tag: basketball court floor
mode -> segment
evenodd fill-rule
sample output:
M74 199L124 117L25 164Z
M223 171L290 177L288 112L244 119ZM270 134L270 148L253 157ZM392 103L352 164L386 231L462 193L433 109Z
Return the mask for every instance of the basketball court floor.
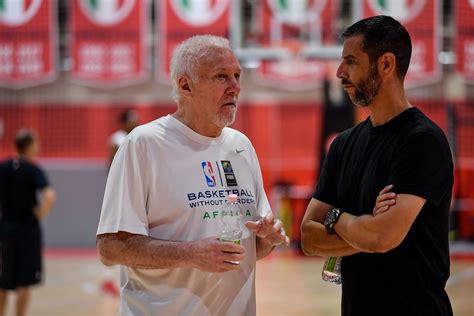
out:
M45 283L33 290L29 315L36 316L108 316L117 315L118 299L111 283L118 282L118 267L105 267L99 262L95 249L79 250L58 250L48 249L45 256ZM279 251L257 263L257 315L288 316L310 315L331 316L340 315L340 286L327 283L321 280L320 274L324 260L320 258L310 258L298 255L288 251ZM469 251L453 255L450 280L446 286L456 316L474 316L474 251ZM13 314L13 302L10 296L7 316Z

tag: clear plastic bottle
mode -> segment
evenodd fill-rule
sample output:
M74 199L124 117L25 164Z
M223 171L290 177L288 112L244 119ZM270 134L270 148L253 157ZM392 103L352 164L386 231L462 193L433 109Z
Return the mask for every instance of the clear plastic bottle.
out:
M325 281L337 284L341 284L342 280L341 279L341 262L342 258L340 257L328 257L325 262L323 267L322 274L322 279Z
M242 232L242 223L243 211L240 205L237 201L237 195L233 194L228 194L228 200L221 213L221 227L219 241L232 242L236 244L241 244Z

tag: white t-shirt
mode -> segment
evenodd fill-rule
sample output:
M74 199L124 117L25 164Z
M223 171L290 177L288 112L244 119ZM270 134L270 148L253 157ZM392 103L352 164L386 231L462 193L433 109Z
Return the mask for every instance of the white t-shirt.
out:
M123 130L118 130L111 135L109 141L111 146L112 145L118 147L124 142L127 135L127 133Z
M164 240L183 241L194 241L218 235L220 230L219 215L229 193L236 193L245 212L243 221L256 220L271 212L263 186L260 168L254 148L246 136L232 128L224 128L219 138L210 138L198 134L169 115L136 128L129 134L117 153L110 170L105 191L100 221L97 234L125 231ZM240 263L240 270L222 273L211 273L189 268L161 269L137 269L121 266L121 315L256 315L255 296L256 236L245 228L241 242L246 249L246 259Z

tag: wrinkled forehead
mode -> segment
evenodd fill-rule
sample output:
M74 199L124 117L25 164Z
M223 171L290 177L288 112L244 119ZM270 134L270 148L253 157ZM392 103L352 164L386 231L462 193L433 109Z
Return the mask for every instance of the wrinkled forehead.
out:
M216 47L212 47L208 49L205 55L201 56L200 60L198 64L198 71L201 70L209 71L213 69L227 68L236 71L240 71L240 64L237 58L233 52L229 48Z

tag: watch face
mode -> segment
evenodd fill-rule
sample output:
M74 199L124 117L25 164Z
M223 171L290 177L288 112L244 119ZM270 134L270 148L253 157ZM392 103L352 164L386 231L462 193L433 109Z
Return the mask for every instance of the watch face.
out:
M330 224L332 225L335 221L337 217L338 213L338 211L339 210L335 209L331 211L330 216Z
M329 223L329 220L331 211L329 211L326 215L324 220L324 224L326 227Z
M326 215L325 225L332 227L334 223L338 217L340 212L339 209L333 209Z
M328 231L329 234L335 234L335 232L333 229L333 227L337 221L339 217L342 212L340 209L335 208L328 212L326 216L324 221L324 225Z

